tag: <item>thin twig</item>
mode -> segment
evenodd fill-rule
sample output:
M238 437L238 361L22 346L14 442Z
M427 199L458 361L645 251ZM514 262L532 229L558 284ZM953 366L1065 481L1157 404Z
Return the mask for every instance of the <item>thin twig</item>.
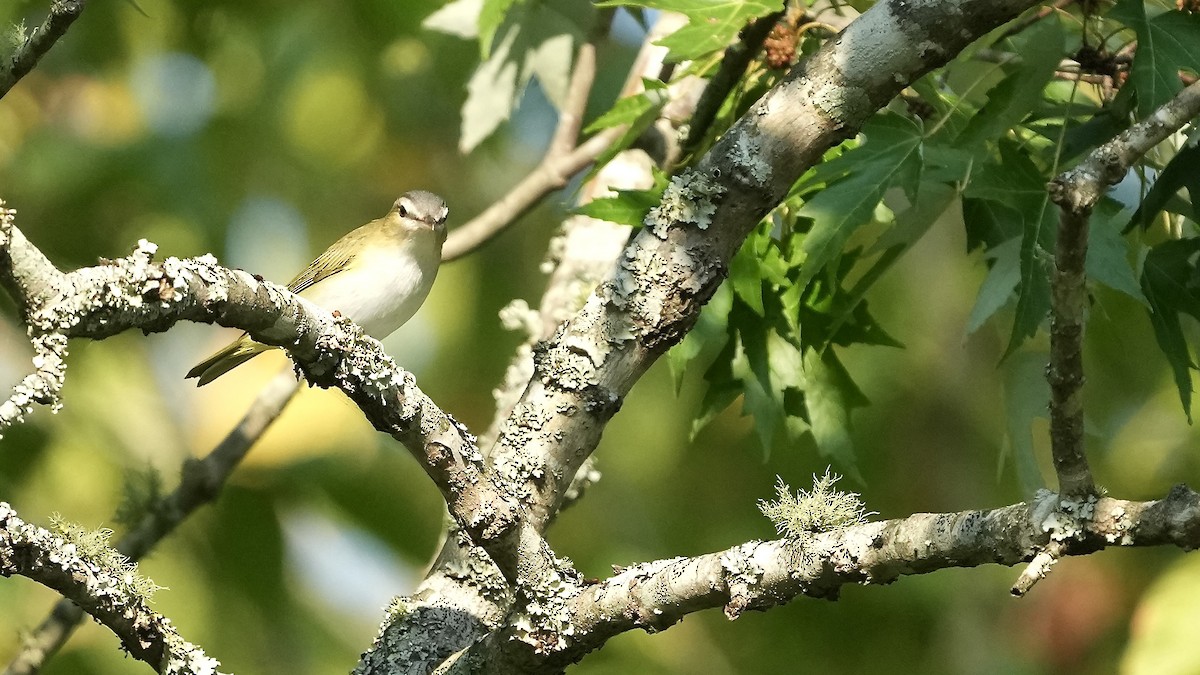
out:
M1065 496L1078 497L1095 493L1095 486L1085 453L1082 393L1084 374L1082 355L1082 341L1087 301L1085 265L1087 248L1089 214L1062 209L1058 231L1052 289L1051 349L1050 364L1047 374L1051 389L1050 410L1050 428L1053 462L1059 481L1059 489Z
M580 45L559 120L550 144L548 154L552 156L567 154L576 147L588 101L594 84L596 72L596 44L589 41Z
M53 0L49 14L40 26L22 42L11 56L0 63L0 98L7 94L18 81L32 70L45 53L63 36L68 28L82 12L86 4L86 0Z
M254 444L278 417L299 388L299 383L289 366L281 371L261 392L243 417L224 439L204 458L190 460L184 465L180 483L174 491L150 506L141 521L120 539L115 548L133 562L140 559L198 508L215 500L233 471ZM51 612L23 642L22 649L6 669L5 675L32 675L40 670L46 660L60 649L83 618L83 612L71 600L59 600Z
M695 151L701 141L707 133L721 106L733 88L740 80L754 56L758 53L771 30L783 16L783 12L775 12L754 21L743 29L738 42L728 47L718 69L706 86L697 104L689 125L687 138L683 145L683 152L685 156Z
M997 43L1026 30L1043 19L1055 13L1063 10L1077 0L1056 0L1056 2L1041 7L1036 11L1014 21L1010 27L998 38Z
M1048 376L1051 386L1051 431L1052 453L1062 495L1076 498L1096 492L1084 449L1081 391L1084 380L1081 343L1087 303L1085 266L1089 217L1092 210L1110 186L1120 181L1134 162L1200 113L1200 82L1186 88L1148 117L1092 152L1076 167L1059 175L1048 187L1052 199L1061 209L1052 297L1051 360Z
M1016 597L1023 597L1038 582L1047 576L1054 565L1064 552L1064 548L1060 541L1051 541L1048 545L1038 552L1022 572L1010 590L1011 594Z
M548 157L531 173L507 194L469 222L453 230L443 247L443 262L453 261L470 253L502 232L549 193L566 185L571 176L589 165L624 132L622 128L609 128L597 134L567 155L553 158Z
M509 192L467 223L453 230L443 246L443 261L453 261L473 251L502 232L553 190L564 187L573 175L590 164L620 136L622 129L608 129L577 145L577 141L596 72L596 47L594 42L588 41L580 45L563 107L550 145L541 163Z

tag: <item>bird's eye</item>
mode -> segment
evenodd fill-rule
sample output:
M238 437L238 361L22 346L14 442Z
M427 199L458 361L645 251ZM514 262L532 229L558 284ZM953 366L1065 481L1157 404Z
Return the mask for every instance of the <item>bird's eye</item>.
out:
M398 203L397 208L398 212L401 217L408 217L408 210L403 203Z

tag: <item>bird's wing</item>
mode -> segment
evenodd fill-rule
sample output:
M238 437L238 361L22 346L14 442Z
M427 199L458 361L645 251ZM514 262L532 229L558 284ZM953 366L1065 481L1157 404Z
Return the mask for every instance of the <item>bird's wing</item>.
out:
M288 290L297 294L320 281L346 269L355 256L356 246L345 245L358 231L349 234L313 261L287 285Z

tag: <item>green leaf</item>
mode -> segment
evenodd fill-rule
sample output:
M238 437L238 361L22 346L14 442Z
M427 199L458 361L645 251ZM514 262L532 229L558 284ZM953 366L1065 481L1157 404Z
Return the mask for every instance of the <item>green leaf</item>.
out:
M861 254L861 249L854 249L843 256L838 272L813 282L806 288L799 309L798 323L802 328L803 346L823 351L831 344L843 345L864 344L887 346L901 345L884 331L869 313L862 296L879 274L879 270L868 271L867 276L860 277L854 290L849 293L842 290L838 280L846 277L855 266ZM899 248L894 246L892 255L883 255L884 269Z
M599 198L575 208L574 213L605 221L635 227L641 227L648 211L660 202L665 185L649 190L618 190L615 196Z
M813 219L813 226L804 238L802 246L805 257L797 283L803 287L824 267L839 254L849 237L857 228L871 219L885 192L897 184L911 194L916 192L921 169L922 129L914 121L893 113L886 112L874 117L862 130L867 142L821 165L808 175L805 184L827 184L800 208L798 216Z
M996 201L1016 210L1020 217L1022 232L1020 255L1020 282L1018 286L1018 301L1009 343L1004 356L1008 357L1029 337L1035 334L1050 308L1049 266L1054 245L1054 234L1057 222L1057 211L1050 201L1045 185L1048 179L1023 150L1013 143L1002 141L1000 145L1000 162L986 164L979 171L965 192L965 196Z
M729 266L729 280L735 293L740 300L760 317L765 317L765 310L763 300L762 278L753 240L753 233L735 255Z
M1200 144L1190 143L1184 146L1168 163L1159 174L1129 223L1127 229L1139 224L1145 228L1166 208L1168 201L1182 189L1187 189L1191 205L1191 216L1193 221L1200 222L1200 209L1195 205L1200 198Z
M853 381L832 350L826 350L822 355L810 350L804 355L805 388L805 399L808 415L808 422L820 453L832 459L857 481L863 482L857 467L851 434L851 413L854 408L866 406L869 402Z
M728 328L728 316L733 304L733 294L729 283L723 283L703 309L693 329L676 345L668 352L667 359L677 393L679 392L685 373L696 366L707 367L729 341Z
M666 94L667 85L660 81L646 78L642 78L644 91L620 99L607 111L585 128L584 132L589 134L607 128L633 123L640 118L647 112L652 110L657 111L667 101Z
M486 0L480 15L480 40L487 45L487 58L476 68L467 85L468 95L463 107L460 146L462 153L470 152L509 118L530 80L536 77L548 99L557 106L564 99L576 47L596 19L591 4L573 0ZM489 30L497 12L501 12L502 21Z
M489 59L492 44L495 34L504 21L509 10L513 5L526 0L483 0L478 15L478 31L481 59Z
M972 251L980 247L989 250L1021 235L1022 231L1020 214L1000 201L989 199L976 199L967 197L962 200L962 208L967 240L967 250Z
M631 120L619 122L629 124L624 133L599 155L583 181L586 182L590 180L619 153L632 145L658 118L661 110L668 100L665 85L658 83L651 85L649 80L645 80L648 84L648 90L632 98L639 98L650 104L630 103L630 110L614 113L613 118L628 119L633 111L637 113ZM590 128L597 127L601 120L597 120Z
M1043 89L1054 75L1064 51L1064 37L1060 22L1056 19L1040 21L1017 38L1017 51L1021 56L1019 63L1007 77L988 92L988 102L968 123L966 128L956 140L955 145L962 148L981 148L984 142L1002 136L1028 116L1042 100Z
M705 428L714 418L731 405L742 392L741 384L733 375L733 362L738 352L738 346L731 329L729 334L716 357L704 373L704 379L707 386L699 408L692 424L690 440L694 441L699 432Z
M687 25L657 43L669 49L667 62L678 62L697 59L713 52L724 49L736 39L738 32L749 22L782 9L781 3L758 0L615 0L608 2L599 2L596 6L607 7L617 6L634 7L681 13L690 19Z
M1130 261L1127 244L1121 233L1122 225L1129 218L1128 211L1123 209L1120 204L1111 199L1105 199L1098 204L1091 216L1086 268L1088 278L1127 295L1143 304L1149 306Z
M1195 367L1180 320L1180 314L1186 314L1200 320L1200 281L1197 277L1196 255L1200 250L1200 237L1165 242L1151 249L1145 260L1142 278L1142 288L1150 306L1149 316L1156 338L1170 365L1184 411L1190 423L1192 419L1190 406L1192 390L1190 370Z
M730 316L731 323L738 331L739 350L732 363L732 373L741 383L744 396L742 412L752 414L756 432L765 456L769 456L776 436L787 416L785 405L785 392L790 389L802 390L804 381L803 364L799 350L790 342L769 328L767 324L735 304Z
M1019 483L1026 494L1032 494L1038 489L1044 486L1039 469L1034 447L1033 424L1036 419L1047 417L1050 394L1045 372L1049 358L1045 352L1021 353L1003 364L1004 401L1006 420L1006 444L998 459L998 473L1003 467L1010 449Z
M1108 18L1116 20L1133 29L1137 35L1138 42L1127 85L1136 88L1138 115L1145 118L1184 87L1178 75L1181 68L1200 73L1200 16L1173 10L1148 18L1143 0L1119 0L1108 14Z
M981 287L968 319L966 330L967 334L973 333L994 314L1008 302L1020 281L1020 239L1014 238L1008 242L991 248L988 252L988 257L992 259L991 267Z

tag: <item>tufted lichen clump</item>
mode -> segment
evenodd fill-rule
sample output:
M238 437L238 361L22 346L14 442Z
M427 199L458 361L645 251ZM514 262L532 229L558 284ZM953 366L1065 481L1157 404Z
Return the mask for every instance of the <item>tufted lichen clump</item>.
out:
M65 541L70 550L83 558L91 561L100 568L107 571L118 583L122 592L137 598L146 603L150 602L157 591L164 588L156 584L150 579L137 573L138 565L107 544L114 531L106 528L91 530L76 523L67 521L58 514L53 514L51 518L51 530Z
M776 487L778 497L776 501L759 500L758 505L763 514L773 522L778 533L790 539L804 539L817 533L833 531L865 522L872 512L867 512L864 504L857 493L837 491L834 486L841 477L830 473L828 469L822 477L814 477L813 487L810 491L800 490L793 495L790 487L779 477Z

